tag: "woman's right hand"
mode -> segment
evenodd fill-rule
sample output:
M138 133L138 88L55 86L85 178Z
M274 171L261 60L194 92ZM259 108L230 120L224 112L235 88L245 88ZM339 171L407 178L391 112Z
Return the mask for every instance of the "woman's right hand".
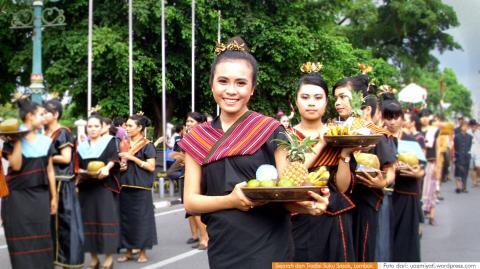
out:
M232 208L234 208L238 209L242 211L247 211L251 209L256 205L246 197L241 189L242 187L246 187L248 183L244 182L240 183L236 184L233 190L229 195L228 193L228 197L231 203Z

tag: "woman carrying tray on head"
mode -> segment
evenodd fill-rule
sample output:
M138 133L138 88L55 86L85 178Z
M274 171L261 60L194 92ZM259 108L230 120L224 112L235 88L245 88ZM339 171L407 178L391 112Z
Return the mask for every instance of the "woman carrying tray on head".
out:
M157 244L157 237L155 223L152 192L154 177L156 150L154 145L144 137L144 129L150 125L150 120L141 114L130 116L126 123L126 128L129 140L130 150L118 154L122 159L122 170L125 170L121 176L122 191L120 195L121 237L120 248L127 248L127 253L119 257L116 261L123 262L133 259L132 249L140 249L140 254L136 262L142 263L147 262L146 249L150 249Z
M113 136L107 135L101 136L103 118L97 114L92 114L87 121L87 133L90 139L81 143L78 147L79 168L83 174L78 185L80 202L84 226L85 242L84 252L91 252L92 259L89 268L99 268L99 263L98 254L106 254L103 268L112 268L113 264L112 254L117 252L119 246L120 232L118 195L120 191L119 174L118 164L119 160L117 144L116 140ZM91 166L89 171L89 163L95 161L95 167ZM97 162L103 162L103 167ZM88 174L83 173L88 170Z
M395 181L394 191L392 195L393 216L391 226L393 243L391 259L392 262L420 262L420 249L419 226L421 215L421 210L419 182L424 176L424 168L420 167L410 167L405 170L397 171ZM413 112L405 115L397 113L397 111L402 111L401 106L397 100L391 99L384 100L384 120L387 128L395 137L396 144L399 151L403 149L398 147L399 140L411 143L417 143L420 151L422 149L415 136L407 134L401 130L405 124L414 124L412 118ZM403 119L408 117L408 121Z
M346 194L351 187L353 174L356 164L350 156L356 148L346 148L342 149L326 146L322 140L325 129L322 119L327 106L328 94L328 87L319 72L320 63L305 63L301 69L305 74L300 78L295 95L296 104L301 117L301 122L290 130L301 140L307 137L321 139L313 148L314 152L306 156L305 166L312 170L326 165L331 173L327 183L330 191L329 204L324 215L314 216L300 214L292 216L292 231L295 247L295 261L343 261L355 261L353 243L351 210L355 206Z
M57 208L57 196L54 171L52 160L53 149L50 138L38 133L42 126L44 110L39 104L31 102L19 96L17 102L19 108L20 116L24 123L24 127L30 131L22 138L5 142L3 149L2 156L9 161L8 173L6 177L10 194L2 199L2 208L1 212L10 259L12 269L37 268L43 268L48 269L53 268L53 242L51 232L51 215L56 214Z
M44 105L46 111L45 116L45 121L47 125L45 134L51 138L55 152L52 159L57 183L57 196L59 200L58 211L54 218L52 223L55 247L54 252L55 265L71 268L75 268L82 267L84 262L84 252L83 248L84 240L83 224L81 216L81 211L75 184L74 157L74 139L71 132L68 128L61 126L59 122L63 111L62 105L57 99L46 101Z
M247 109L248 102L255 90L257 67L256 60L246 49L244 41L239 38L234 38L226 45L218 44L216 48L217 55L212 65L210 83L213 95L222 112L210 123L204 123L191 130L179 143L185 153L185 207L187 211L200 214L207 227L209 238L208 253L210 268L254 268L262 269L271 267L273 261L290 261L292 257L292 244L290 215L287 209L310 214L322 214L328 202L328 198L313 193L309 193L317 202L255 204L246 198L240 188L247 186L245 181L255 178L255 173L258 167L263 164L276 165L280 172L286 165L286 151L278 147L274 139L286 139L283 133L284 129L278 121Z
M383 188L393 183L395 176L395 170L396 156L394 143L389 132L377 126L374 121L379 120L379 115L378 102L374 96L363 98L363 96L367 96L370 89L366 73L358 76L345 78L337 82L334 86L334 92L336 99L335 107L340 117L344 120L350 121L353 119L352 129L358 129L364 127L370 129L370 132L376 134L383 134L379 142L374 148L372 153L379 157L380 165L380 170L386 172L386 178L379 172L374 178L371 174L357 175L357 181L353 189L351 196L355 204L356 208L353 212L353 229L355 250L357 260L363 262L375 260L375 250L378 219L378 211L381 205L383 197ZM367 114L364 120L356 120L351 114Z

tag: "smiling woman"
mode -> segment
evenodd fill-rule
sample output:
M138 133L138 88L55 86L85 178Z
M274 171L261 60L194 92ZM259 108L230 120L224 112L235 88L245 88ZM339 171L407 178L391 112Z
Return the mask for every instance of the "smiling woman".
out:
M210 268L270 268L273 261L291 261L292 246L289 213L284 205L278 203L270 204L256 204L246 198L241 189L246 185L245 181L255 178L255 173L258 167L263 164L275 165L280 172L286 164L286 150L278 147L275 139L285 139L283 126L274 119L249 110L248 103L255 90L257 67L255 58L250 54L244 41L239 38L233 38L227 45L219 44L216 49L217 55L212 65L210 79L211 89L215 100L221 109L221 114L210 123L204 123L194 128L178 143L186 153L185 160L185 207L188 212L201 214L210 238L208 249ZM309 211L298 205L298 210L304 209L303 213L324 211L328 200L318 195L313 197L317 199L316 210Z

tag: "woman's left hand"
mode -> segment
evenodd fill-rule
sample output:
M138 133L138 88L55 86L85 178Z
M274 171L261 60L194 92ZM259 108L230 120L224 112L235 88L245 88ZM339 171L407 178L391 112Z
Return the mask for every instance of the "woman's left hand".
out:
M58 201L56 197L52 197L50 203L50 215L53 215L57 214L58 205Z
M108 177L109 173L109 169L110 170L108 167L104 167L100 169L99 172L98 178L101 179Z
M359 174L357 174L357 179L359 179L361 184L363 184L371 188L382 189L387 186L387 181L383 176L382 172L380 170L376 170L377 174L374 178L369 173L363 172L362 171L363 175Z

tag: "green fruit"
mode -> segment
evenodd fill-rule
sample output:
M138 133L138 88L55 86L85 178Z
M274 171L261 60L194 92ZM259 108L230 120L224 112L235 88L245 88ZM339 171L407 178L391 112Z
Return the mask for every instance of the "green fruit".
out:
M293 181L287 178L283 178L285 179L281 179L278 183L278 186L281 187L293 187L294 185Z
M262 180L264 181L260 181L260 187L275 187L275 181L271 180Z
M260 186L260 181L255 179L251 179L253 180L249 180L247 183L247 187L255 188Z

